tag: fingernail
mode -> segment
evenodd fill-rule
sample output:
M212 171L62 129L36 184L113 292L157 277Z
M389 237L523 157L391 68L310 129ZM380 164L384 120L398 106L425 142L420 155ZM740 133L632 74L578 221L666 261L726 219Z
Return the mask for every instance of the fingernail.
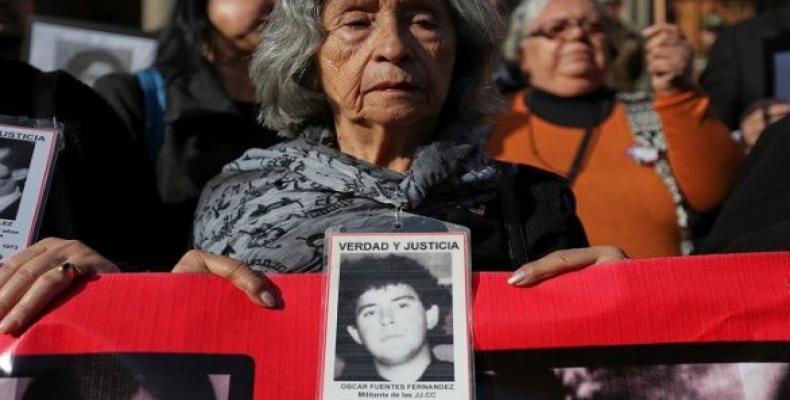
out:
M276 300L274 296L271 292L267 291L263 291L260 295L261 300L265 306L271 308L276 306Z
M509 285L515 285L519 283L526 278L526 272L522 270L519 270L511 276L507 281Z

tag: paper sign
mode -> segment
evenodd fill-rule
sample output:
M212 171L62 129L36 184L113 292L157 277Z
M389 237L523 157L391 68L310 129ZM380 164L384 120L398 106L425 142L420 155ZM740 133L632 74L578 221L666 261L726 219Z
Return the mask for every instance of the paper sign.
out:
M452 400L469 399L471 395L470 378L472 368L470 360L468 286L469 274L467 234L461 232L432 234L418 233L328 233L328 247L329 284L324 353L322 398L328 400L382 398L441 399Z
M5 258L31 244L35 237L46 197L50 176L55 162L58 137L56 128L41 129L0 124L0 259Z

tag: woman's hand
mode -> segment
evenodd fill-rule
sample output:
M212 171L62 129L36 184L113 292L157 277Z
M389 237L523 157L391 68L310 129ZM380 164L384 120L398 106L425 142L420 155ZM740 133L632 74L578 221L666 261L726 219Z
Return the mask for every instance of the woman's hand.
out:
M586 248L561 250L552 253L542 258L524 265L520 268L508 279L508 283L515 286L534 286L546 280L565 273L580 270L592 265L608 263L626 259L626 255L619 247L609 246L595 246Z
M78 241L55 238L46 238L5 260L0 268L0 329L0 333L16 333L22 328L59 294L70 287L80 277L94 273L119 272L118 267L87 246Z
M680 31L676 25L666 24L655 24L642 31L646 41L645 47L646 51L646 67L651 76L651 82L653 89L657 92L669 92L685 90L693 86L693 73L692 68L693 48Z
M176 273L210 273L224 278L230 281L241 290L255 303L261 306L272 308L277 306L274 287L264 276L255 272L246 264L240 261L230 258L199 250L190 250L182 257L172 271Z

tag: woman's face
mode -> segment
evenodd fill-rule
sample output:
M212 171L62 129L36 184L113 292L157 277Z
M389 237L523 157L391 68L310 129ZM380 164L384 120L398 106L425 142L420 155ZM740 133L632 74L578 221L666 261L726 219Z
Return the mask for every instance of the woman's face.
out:
M242 53L251 53L260 41L262 30L275 4L275 0L209 0L207 7L208 18L216 31L221 36L237 50Z
M456 36L449 9L445 1L435 0L327 0L323 8L322 20L327 36L318 53L319 82L331 105L336 121L340 118L356 124L387 126L409 126L436 120L445 101L452 78L456 49Z
M521 42L521 69L529 78L532 85L561 96L575 96L589 93L601 87L604 82L605 70L607 66L606 51L607 42L601 17L590 0L551 0L533 22L530 35Z

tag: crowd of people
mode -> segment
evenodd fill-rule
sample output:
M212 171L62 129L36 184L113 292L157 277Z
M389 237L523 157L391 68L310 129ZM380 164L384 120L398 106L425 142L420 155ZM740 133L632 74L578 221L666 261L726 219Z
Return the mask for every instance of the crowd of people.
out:
M790 249L790 216L786 176L790 105L751 80L763 71L748 72L757 58L748 35L771 35L788 30L790 3L762 18L778 22L774 28L758 20L722 30L700 84L694 79L694 49L677 26L661 21L636 34L596 0L410 0L179 0L162 34L156 63L142 73L106 76L95 83L95 92L62 74L45 74L11 61L0 64L12 92L0 96L0 114L59 118L66 123L66 144L58 165L43 221L45 238L4 261L0 273L0 332L20 332L48 302L85 274L139 270L212 273L231 280L257 304L274 308L279 300L262 273L321 272L324 233L330 227L360 228L395 211L463 225L471 230L473 270L513 270L508 283L528 287L562 273L629 257L663 257L708 252ZM632 92L644 67L649 91ZM79 102L56 101L67 93L87 99ZM57 100L42 105L39 96Z

